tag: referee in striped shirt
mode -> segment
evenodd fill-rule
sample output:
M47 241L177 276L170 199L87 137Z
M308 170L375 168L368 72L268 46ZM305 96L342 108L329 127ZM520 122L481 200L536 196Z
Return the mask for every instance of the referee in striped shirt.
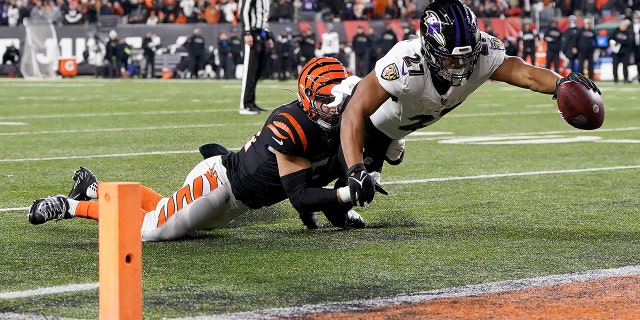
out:
M267 111L255 105L255 91L257 82L267 61L267 49L273 47L274 43L269 31L268 20L269 8L270 4L269 0L243 0L240 4L240 8L239 13L242 26L245 46L244 55L244 70L242 80L242 86L240 106L240 114L259 114Z

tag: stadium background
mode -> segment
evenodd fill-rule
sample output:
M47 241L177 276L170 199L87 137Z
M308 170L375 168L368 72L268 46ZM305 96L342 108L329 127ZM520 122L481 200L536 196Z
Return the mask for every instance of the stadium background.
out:
M107 39L108 32L112 29L117 31L119 37L126 37L128 42L134 49L140 48L144 34L149 31L161 38L161 45L165 48L181 43L192 33L194 28L200 28L207 44L211 45L217 43L217 36L222 31L230 32L234 27L238 30L239 26L231 24L169 24L152 26L142 25L122 25L104 26L99 28L82 26L62 26L56 27L57 36L60 48L60 59L76 59L78 75L93 75L95 68L84 61L83 54L87 47L87 40L95 34L101 39ZM399 39L403 38L404 33L403 28L408 27L417 30L419 26L419 19L408 20L356 20L331 23L340 35L341 41L350 42L356 32L358 25L373 27L379 35L383 32L387 23L392 26ZM490 25L495 35L501 39L509 38L516 39L523 23L523 18L510 18L479 18L478 22L481 30L485 30ZM274 35L281 34L286 27L292 28L294 34L298 33L305 29L312 28L318 41L325 30L328 22L320 21L302 21L297 23L270 23L271 29ZM24 48L25 28L4 28L0 40L0 55L4 52L6 47L12 44L19 48ZM156 64L162 69L162 64L170 68L175 64L176 58L167 53L156 57ZM601 57L596 65L596 74L600 80L609 80L611 71L602 72L603 76L599 75L601 66L610 62L610 57ZM616 21L609 21L598 25L594 28L604 36L608 30L617 27ZM544 43L537 54L538 65L544 64L545 59ZM559 28L564 31L569 23L566 17L559 20ZM0 77L8 74L0 69ZM630 68L633 76L635 76L635 68ZM577 22L582 26L582 18Z

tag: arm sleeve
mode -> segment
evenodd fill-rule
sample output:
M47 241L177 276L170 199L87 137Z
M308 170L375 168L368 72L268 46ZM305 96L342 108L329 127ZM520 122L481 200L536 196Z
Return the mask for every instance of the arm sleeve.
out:
M308 187L307 184L311 175L311 169L309 168L280 177L285 191L291 203L295 209L301 212L312 212L330 210L336 207L339 203L335 189L329 189L318 187Z

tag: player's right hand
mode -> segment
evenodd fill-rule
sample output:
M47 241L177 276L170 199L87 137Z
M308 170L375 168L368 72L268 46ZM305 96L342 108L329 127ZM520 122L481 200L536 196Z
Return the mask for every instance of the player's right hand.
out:
M360 163L349 168L347 172L347 176L351 198L351 202L353 206L359 205L363 207L365 203L369 203L373 200L376 190L374 178L366 171L364 164Z
M572 72L567 76L563 78L558 79L556 83L556 88L553 96L552 97L553 101L557 99L557 92L559 87L563 82L570 81L582 83L595 92L601 95L601 92L594 82L590 79L586 78L582 73L576 72Z

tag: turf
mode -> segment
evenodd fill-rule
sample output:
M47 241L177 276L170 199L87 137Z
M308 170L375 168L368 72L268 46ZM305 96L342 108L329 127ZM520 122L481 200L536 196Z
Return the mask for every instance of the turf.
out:
M346 231L334 228L320 216L321 229L307 232L288 202L247 213L225 229L196 232L181 241L143 244L143 311L145 320L215 314L370 298L449 287L638 264L640 257L639 191L640 145L638 124L640 91L637 86L600 83L606 108L605 124L597 131L580 131L563 122L551 97L497 83L488 83L441 121L409 137L404 164L384 167L383 178L390 196L378 195L372 204L358 210L367 222L367 229ZM62 81L0 81L3 103L0 107L0 259L0 293L98 281L97 222L79 219L30 226L25 211L35 198L70 192L72 172L80 166L89 167L102 181L138 181L162 193L172 194L199 159L198 146L213 141L237 150L258 129L267 115L245 116L237 114L240 81L179 81L66 79ZM0 300L0 311L63 317L95 319L98 315L98 290ZM294 99L295 82L262 81L258 87L258 105L271 109ZM560 143L561 139L582 141Z

